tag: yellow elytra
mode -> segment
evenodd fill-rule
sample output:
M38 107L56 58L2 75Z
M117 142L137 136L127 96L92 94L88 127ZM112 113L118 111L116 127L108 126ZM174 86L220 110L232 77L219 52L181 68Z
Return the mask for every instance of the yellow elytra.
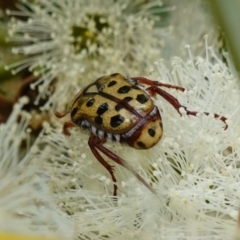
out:
M115 141L124 142L135 148L142 149L152 148L160 139L162 135L162 122L158 109L154 104L150 96L142 89L138 85L136 81L130 79L126 79L123 75L117 73L101 77L83 89L77 96L72 103L71 108L71 119L73 123L87 128L96 135Z

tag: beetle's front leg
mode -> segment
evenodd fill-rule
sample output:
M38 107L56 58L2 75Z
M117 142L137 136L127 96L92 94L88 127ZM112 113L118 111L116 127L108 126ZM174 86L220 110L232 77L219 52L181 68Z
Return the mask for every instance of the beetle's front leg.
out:
M63 133L68 136L72 135L71 134L68 129L75 126L75 124L71 121L67 121L69 122L65 122L63 126ZM57 118L62 118L68 114L70 112L68 111L62 114L58 112L56 112L54 113Z
M67 115L70 111L68 111L62 114L59 112L57 111L53 114L58 118L62 118Z
M189 110L184 106L174 97L170 94L166 92L160 88L156 86L152 86L146 89L149 94L149 95L154 96L156 93L163 97L166 100L177 110L180 115L182 115L180 111L180 108L184 108L186 112L187 116L188 115L196 116L198 112L196 111L191 111ZM224 131L225 130L229 127L228 126L226 122L227 118L218 114L214 113L214 118L219 119L226 124L225 125ZM209 113L207 112L202 112L206 115L209 115Z
M71 121L67 121L69 122L65 122L63 126L63 133L68 136L72 135L71 134L69 130L69 128L75 127L75 124Z

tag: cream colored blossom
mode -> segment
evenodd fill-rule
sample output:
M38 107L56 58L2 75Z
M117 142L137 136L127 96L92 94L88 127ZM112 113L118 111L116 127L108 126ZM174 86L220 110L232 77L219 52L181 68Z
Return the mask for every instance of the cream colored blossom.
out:
M173 59L171 68L166 67L163 61L156 63L156 69L149 78L186 87L185 93L165 89L179 99L181 103L189 109L199 111L197 117L187 116L182 108L182 118L169 103L158 97L155 101L160 110L163 121L164 134L162 140L154 147L148 150L137 150L123 144L109 142L104 145L115 153L127 160L145 180L149 182L157 192L157 196L153 194L125 169L120 166L115 166L115 172L119 189L117 201L113 199L112 193L113 185L108 173L93 156L87 144L89 134L78 128L72 130L72 135L68 138L61 133L61 124L55 120L55 129L46 124L46 136L42 139L47 146L44 151L49 158L44 167L44 173L49 176L51 189L55 194L55 202L61 210L69 216L77 227L74 233L84 239L102 239L106 236L111 239L197 239L201 238L210 239L231 239L236 226L239 203L239 151L240 142L239 133L239 103L240 99L238 80L233 73L214 53L210 47L206 46L206 58L190 56L186 62L177 57ZM213 117L214 112L226 116L228 128L224 131L225 123ZM204 115L205 111L210 113L209 117ZM111 160L107 159L109 163L114 165Z
M53 116L50 124L44 124L44 131L34 144L26 158L27 160L21 175L17 175L27 188L41 200L44 212L35 207L35 195L29 194L29 198L18 198L28 205L22 211L29 212L29 207L33 205L31 217L22 222L23 229L31 227L33 217L41 222L34 231L42 230L47 234L52 234L48 227L49 219L57 233L73 234L73 239L141 239L232 239L236 229L240 205L239 174L240 145L239 110L240 95L238 79L233 69L225 65L212 48L199 44L204 34L208 33L212 25L207 25L203 15L187 15L196 11L184 11L185 25L177 30L178 34L164 38L169 44L164 52L166 59L178 53L184 58L173 57L171 67L162 60L157 61L149 75L148 68L158 57L162 42L159 33L155 34L155 27L156 20L150 8L158 1L150 1L142 7L138 5L141 1L128 2L122 1L66 1L62 0L54 1L39 0L37 4L28 3L17 12L11 12L12 15L22 14L29 17L28 21L12 20L9 31L11 39L25 44L15 48L14 52L32 56L12 66L17 71L27 67L42 78L38 81L44 81L40 91L45 95L47 87L56 76L59 81L55 92L48 101L60 110L65 110L75 94L87 83L105 74L120 72L129 77L143 74L152 79L185 87L185 92L165 89L191 110L200 112L196 117L186 116L184 109L181 109L182 117L177 113L170 104L158 96L154 100L162 115L164 134L160 142L154 147L148 150L137 150L123 144L107 142L106 147L126 160L156 190L157 194L153 194L127 170L112 163L110 159L105 159L114 166L119 190L117 199L113 199L113 186L109 174L94 157L88 146L89 133L79 128L72 129L70 138L62 134L62 124L68 117L60 121ZM0 133L3 140L10 136L25 136L26 121L20 131L10 131L16 120L16 115L12 115L9 121L9 130ZM10 207L3 208L2 212L16 205L12 198L1 193ZM227 131L223 122L213 117L214 113L227 117ZM15 175L4 178L7 184L13 184L12 189L23 189L11 182ZM15 148L3 157L19 155ZM84 32L86 40L76 37L77 31ZM19 169L18 162L15 157L13 169ZM98 22L107 27L100 29L96 26ZM186 46L186 54L182 54L182 46ZM189 41L195 50L190 51ZM202 112L209 112L208 117ZM193 55L199 51L200 56ZM199 10L195 4L193 9ZM14 228L6 228L14 232ZM202 23L196 27L196 22ZM177 16L174 23L178 23ZM14 218L14 222L20 219Z
M14 232L21 235L53 237L57 237L58 240L60 236L66 239L71 239L72 235L71 227L72 222L54 206L51 196L52 194L49 190L48 186L43 182L47 180L45 174L38 174L42 162L47 158L43 151L37 159L33 156L39 151L38 146L39 141L36 140L35 145L30 148L29 144L30 140L29 130L27 127L30 120L30 115L21 111L22 106L26 103L26 98L22 98L19 103L15 104L14 109L6 124L0 124L0 180L0 233L5 232ZM27 152L24 151L26 145Z
M86 0L64 0L56 1L40 0L33 3L26 1L20 6L18 11L7 11L11 16L24 16L24 20L17 19L13 17L9 25L9 39L21 45L14 47L13 52L17 54L23 54L29 56L20 62L14 63L6 68L12 68L13 74L25 68L27 68L35 73L34 74L41 77L35 84L36 85L42 82L41 88L41 92L45 92L52 80L61 76L69 83L63 85L69 88L76 81L84 85L95 78L108 73L117 72L136 74L142 73L148 71L148 65L150 62L158 59L160 55L161 42L160 38L162 29L155 26L159 19L155 13L168 10L163 8L160 0L145 2L141 0L129 1L120 1L108 0L104 1L96 0L92 1Z

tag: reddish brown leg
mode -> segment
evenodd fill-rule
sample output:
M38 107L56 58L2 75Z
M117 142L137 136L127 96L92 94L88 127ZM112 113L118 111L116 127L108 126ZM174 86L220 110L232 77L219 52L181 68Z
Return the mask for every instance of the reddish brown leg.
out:
M156 81L151 80L143 77L131 77L131 79L132 79L138 82L138 83L142 83L147 85L152 86L165 87L174 89L182 91L186 90L182 87L180 87L175 85L167 84Z
M62 118L67 115L70 111L68 111L62 114L56 111L54 114L57 118Z
M196 111L192 111L188 110L185 106L181 105L179 101L174 97L168 93L161 89L156 86L152 86L147 89L150 95L154 95L157 93L160 95L172 105L178 112L181 116L181 114L179 110L181 107L185 109L187 115L189 115L196 116L198 112ZM218 114L214 113L214 118L220 119L221 121L225 123L225 127L224 129L225 131L228 127L228 126L226 122L227 118ZM205 115L209 115L209 113L208 112L204 112Z
M117 196L117 187L116 183L117 181L114 174L114 167L107 163L99 153L96 148L96 141L99 144L103 143L103 140L98 139L96 136L92 135L91 135L88 142L90 148L92 152L98 161L107 169L111 176L114 183L114 185L113 196Z
M138 82L138 83L142 83L148 85L150 85L151 86L147 89L149 94L153 97L156 93L160 95L172 105L178 112L181 116L181 114L179 110L182 106L184 108L188 116L189 115L196 116L198 112L194 111L189 111L185 106L181 105L177 99L171 95L160 88L158 87L163 87L172 88L178 90L184 91L185 90L184 88L168 84L164 84L157 81L153 81L149 79L141 77L134 77L130 79L132 79ZM225 127L224 129L225 131L228 127L228 126L226 122L227 118L218 114L214 113L214 118L220 119L221 121L225 123ZM204 112L205 115L209 115L209 113L208 112Z
M93 148L95 152L93 152L93 153L98 160L110 173L114 182L116 182L116 180L113 174L109 170L102 162L103 158L101 157L99 153L97 154L102 158L100 159L95 153L97 148L100 151L115 162L129 170L135 177L153 193L156 194L155 190L134 170L132 166L129 165L126 161L115 154L108 149L103 146L102 143L103 143L102 140L97 137L98 136L91 135L89 141L89 145L92 151L93 151ZM115 189L114 188L114 193L115 193ZM116 193L117 195L117 191Z
M72 135L71 134L69 131L69 128L74 127L75 127L75 124L71 121L67 121L69 122L65 122L63 126L63 133L68 136Z
M71 121L67 121L69 122L65 122L63 126L63 133L68 136L72 135L71 134L68 129L75 126L75 124ZM57 118L62 118L68 114L70 112L68 111L62 114L58 112L56 112L54 113Z

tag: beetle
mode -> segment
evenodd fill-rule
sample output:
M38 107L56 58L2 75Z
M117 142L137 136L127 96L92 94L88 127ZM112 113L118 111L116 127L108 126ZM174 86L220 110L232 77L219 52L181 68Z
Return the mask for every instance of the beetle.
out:
M198 112L189 110L184 106L174 97L162 89L162 87L184 91L185 89L181 87L155 81L142 77L137 77L125 78L121 73L116 73L105 76L99 78L81 90L76 96L72 102L68 111L64 113L55 112L56 117L61 118L70 113L71 121L65 122L63 126L63 131L65 135L70 135L69 127L79 126L89 131L90 133L88 144L93 154L100 163L107 169L111 176L113 183L113 196L117 196L117 189L116 180L113 167L98 153L101 152L116 163L121 165L134 174L151 192L155 193L155 191L134 169L129 163L102 145L108 140L127 144L131 147L138 149L149 149L159 142L163 133L162 119L158 108L154 103L152 97L157 94L161 96L171 104L181 116L180 108L184 108L187 115L196 116ZM225 123L225 131L227 128L226 117L214 113L214 118L218 118ZM209 115L208 111L203 113Z

